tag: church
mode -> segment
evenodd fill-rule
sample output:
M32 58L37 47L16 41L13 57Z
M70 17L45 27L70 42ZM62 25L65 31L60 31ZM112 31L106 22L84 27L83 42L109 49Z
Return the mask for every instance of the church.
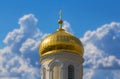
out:
M64 29L63 30L62 23L63 25L62 15L62 11L60 15L60 20L58 22L60 27L53 33L47 36L41 41L39 49L40 58L41 68L40 75L41 73L41 79L82 79L83 75L83 66L84 58L83 60L84 49L82 44L80 40L72 34L68 32Z

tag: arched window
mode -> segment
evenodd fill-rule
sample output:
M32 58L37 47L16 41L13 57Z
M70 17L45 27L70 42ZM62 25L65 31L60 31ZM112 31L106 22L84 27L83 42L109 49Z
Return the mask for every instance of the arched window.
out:
M68 68L68 79L74 79L74 66L73 65L69 65Z
M61 79L60 76L61 78L60 73L61 75L60 70L60 66L57 62L55 65L54 63L53 72L53 78L51 79Z

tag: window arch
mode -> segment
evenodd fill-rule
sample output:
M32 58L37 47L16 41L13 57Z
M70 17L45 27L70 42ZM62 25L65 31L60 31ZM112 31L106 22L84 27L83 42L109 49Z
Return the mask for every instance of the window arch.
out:
M74 66L73 65L69 65L68 68L68 79L74 79Z
M53 78L51 79L62 79L60 78L61 76L60 69L60 65L61 64L55 63L53 67L52 76Z

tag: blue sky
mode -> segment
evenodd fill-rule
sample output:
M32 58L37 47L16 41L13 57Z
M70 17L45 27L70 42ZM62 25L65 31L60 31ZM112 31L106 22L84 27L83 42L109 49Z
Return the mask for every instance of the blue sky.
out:
M72 0L66 1L68 0L51 1L43 0L45 1L39 0L34 1L32 0L27 1L21 0L15 0L11 1L7 0L1 0L0 5L1 14L0 19L0 28L1 26L0 33L0 37L1 35L0 41L2 41L5 37L7 33L15 28L18 28L18 24L17 23L19 18L23 16L25 14L33 13L39 20L38 26L42 31L50 33L51 32L52 32L58 28L57 22L59 15L58 16L59 9L62 9L63 13L63 19L66 20L71 23L71 25L75 35L76 35L79 37L83 36L83 35L86 31L87 30L91 30L95 29L100 26L106 23L110 23L111 21L115 21L119 22L120 16L119 17L120 11L119 9L120 5L119 6L120 1L118 0L99 0L101 1L95 0L90 1L86 0ZM51 27L51 29L46 29L47 27ZM2 36L1 34L2 32Z
M79 38L83 43L85 49L85 53L84 58L85 58L84 67L85 68L84 73L84 79L116 79L120 78L117 74L119 74L120 72L120 18L120 1L118 0L88 0L68 0L70 1L65 0L61 0L57 1L57 0L52 1L44 0L35 0L37 1L29 0L11 0L13 1L7 0L1 0L0 3L0 53L1 60L0 71L2 74L0 77L17 77L17 79L31 79L27 76L33 72L33 73L30 77L34 79L39 79L40 76L38 72L39 72L38 69L40 69L39 58L37 51L38 53L38 47L41 40L43 38L48 34L54 32L59 26L57 22L59 18L59 10L62 9L64 22L63 27L68 31L72 33ZM16 71L17 67L19 69ZM6 61L9 60L10 62ZM26 69L26 71L23 70ZM102 74L99 73L104 73Z

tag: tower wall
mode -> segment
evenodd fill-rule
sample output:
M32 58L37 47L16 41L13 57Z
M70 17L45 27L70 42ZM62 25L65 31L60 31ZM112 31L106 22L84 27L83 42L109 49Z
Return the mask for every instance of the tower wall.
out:
M83 73L83 66L82 64L84 60L83 59L81 55L80 57L80 55L68 52L59 52L59 53L57 52L56 54L52 54L45 56L44 55L41 59L41 79L82 79Z

